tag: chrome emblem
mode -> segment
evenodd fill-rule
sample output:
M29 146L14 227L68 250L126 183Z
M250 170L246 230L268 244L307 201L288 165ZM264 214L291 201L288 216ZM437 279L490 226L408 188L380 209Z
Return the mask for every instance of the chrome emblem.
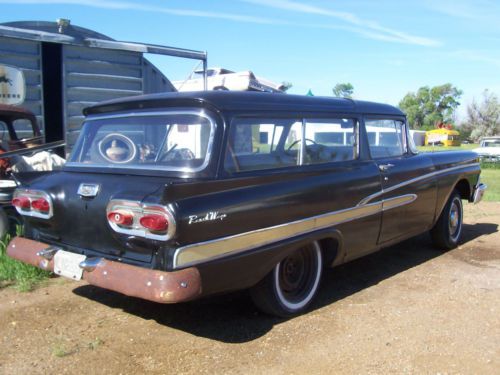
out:
M86 183L82 183L79 187L77 192L80 196L85 197L94 197L98 194L100 186L99 184Z
M199 223L210 221L220 221L224 220L227 216L227 214L220 214L220 213L216 211L217 212L209 212L202 216L194 215L190 215L188 224Z

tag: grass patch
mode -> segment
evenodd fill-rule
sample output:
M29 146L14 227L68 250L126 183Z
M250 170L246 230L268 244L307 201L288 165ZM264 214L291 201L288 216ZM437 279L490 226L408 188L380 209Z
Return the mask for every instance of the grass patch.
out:
M64 357L73 353L74 352L68 349L67 349L65 345L60 343L58 343L54 345L51 350L53 355L56 357L60 358Z
M6 248L11 236L7 235L0 241L0 288L11 285L13 285L19 290L24 292L32 290L37 283L48 278L51 273L15 260L7 256L6 252Z
M482 200L489 201L500 201L500 168L492 168L490 169L486 168L482 169L481 176L481 181L487 185L488 187L484 196Z
M103 340L98 337L94 340L88 343L88 349L93 350L97 350L104 342Z

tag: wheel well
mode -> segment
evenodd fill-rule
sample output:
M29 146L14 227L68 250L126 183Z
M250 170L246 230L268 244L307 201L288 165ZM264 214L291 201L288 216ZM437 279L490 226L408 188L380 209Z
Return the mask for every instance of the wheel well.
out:
M469 200L471 196L471 189L469 183L466 179L462 179L456 184L455 188L459 193L462 199Z
M324 260L324 266L328 266L332 265L337 258L339 254L339 248L340 250L339 242L336 238L328 237L322 239L317 242L319 242Z

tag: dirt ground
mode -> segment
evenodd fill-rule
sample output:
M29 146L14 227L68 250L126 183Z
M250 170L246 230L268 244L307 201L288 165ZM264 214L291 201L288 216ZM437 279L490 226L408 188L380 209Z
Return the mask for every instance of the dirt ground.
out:
M500 365L500 203L484 202L476 206L466 205L463 245L453 251L442 253L433 249L427 236L422 236L348 264L326 272L319 297L310 313L288 320L271 318L256 311L245 292L179 305L159 305L127 297L80 283L56 279L30 293L20 293L13 289L0 290L0 374L72 373L133 374L141 373L290 374L316 373L411 374L499 374Z

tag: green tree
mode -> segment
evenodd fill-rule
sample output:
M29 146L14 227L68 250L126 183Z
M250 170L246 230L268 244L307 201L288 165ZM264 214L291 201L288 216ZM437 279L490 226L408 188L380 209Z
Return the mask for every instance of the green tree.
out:
M282 84L282 90L283 92L287 92L289 89L293 87L293 84L292 83L287 81L283 81Z
M448 83L443 85L437 86L430 88L426 86L419 88L416 93L410 92L400 101L399 105L400 109L406 113L411 126L416 129L433 129L437 123L442 122L446 123L453 122L453 118L455 110L461 103L457 100L462 96L462 91L452 85Z
M347 98L351 98L354 91L354 86L350 83L337 83L333 89L332 90L334 96L339 97Z
M470 130L472 139L477 140L482 137L487 136L491 136L500 134L500 103L497 96L493 93L489 92L489 90L484 90L483 95L483 99L481 103L479 103L474 99L467 107L467 117L466 122L463 127L467 130Z

